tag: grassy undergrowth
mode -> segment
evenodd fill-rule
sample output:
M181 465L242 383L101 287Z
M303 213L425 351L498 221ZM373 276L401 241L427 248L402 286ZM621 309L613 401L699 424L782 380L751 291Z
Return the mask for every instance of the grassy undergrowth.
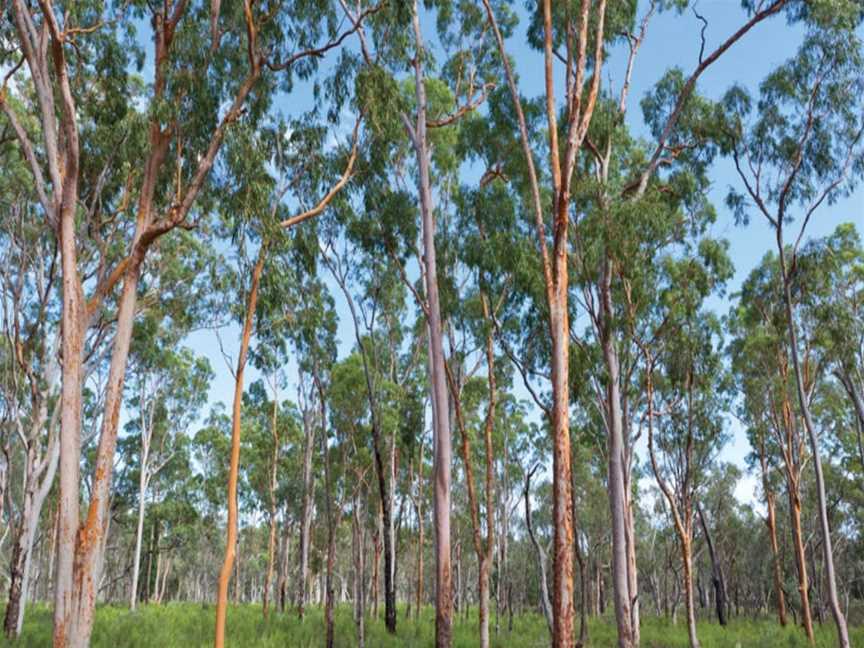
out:
M97 612L91 648L204 648L212 645L215 608L186 602L157 606L145 606L133 614L121 606L100 606ZM274 614L266 624L262 619L260 606L248 605L229 608L228 617L228 645L234 648L316 648L324 646L323 616L320 609L310 609L304 622L299 622L294 614ZM808 645L801 630L794 627L780 628L774 620L734 620L727 629L708 622L700 623L699 636L703 648L804 648ZM367 625L367 648L427 648L433 645L433 610L427 607L417 623L399 616L397 635L391 636L384 631L383 620L370 620ZM549 644L543 617L527 614L515 618L512 633L508 633L504 622L500 634L492 634L492 648L545 648ZM664 620L649 618L642 623L642 648L686 648L688 644L685 624L674 626ZM44 648L51 645L51 608L37 605L28 610L22 638L14 643L0 643L18 648ZM589 648L612 648L616 645L614 622L609 618L591 620ZM336 648L356 647L355 631L350 608L345 606L338 610L336 618ZM477 646L476 615L472 613L466 621L460 614L454 630L454 648L472 648ZM817 628L817 648L832 648L837 643L832 625L827 624ZM864 646L864 627L852 628L852 646Z

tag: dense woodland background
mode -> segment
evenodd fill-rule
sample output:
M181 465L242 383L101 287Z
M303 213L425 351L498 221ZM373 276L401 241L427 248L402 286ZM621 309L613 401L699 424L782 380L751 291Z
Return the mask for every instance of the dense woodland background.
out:
M715 6L678 0L577 0L513 3L503 0L110 1L0 0L0 608L10 645L225 645L257 645L616 646L853 645L864 640L864 196L858 186L864 170L864 7L859 0L747 0ZM749 67L737 48L780 24L783 37L767 45L777 63L757 85L710 80L716 61ZM642 46L658 21L680 33L682 55L648 87L640 79ZM735 279L744 246L762 259Z

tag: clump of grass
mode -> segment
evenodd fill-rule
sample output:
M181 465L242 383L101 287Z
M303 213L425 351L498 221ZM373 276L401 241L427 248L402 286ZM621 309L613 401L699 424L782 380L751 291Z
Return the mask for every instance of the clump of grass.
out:
M134 613L124 606L104 605L98 607L91 645L95 648L208 648L213 642L215 610L213 606L190 603L169 603L158 606L143 606ZM301 622L293 611L284 614L274 613L265 623L259 605L229 606L227 629L227 645L237 648L320 648L324 646L323 610L315 607L308 608L305 620ZM736 618L725 628L711 622L700 622L698 632L702 648L810 648L800 627L790 626L782 628L772 619L753 620ZM366 642L367 648L432 648L434 636L434 610L426 607L417 620L407 618L400 608L396 635L387 634L382 619L367 618ZM492 648L545 648L549 641L544 619L536 614L525 614L514 618L513 631L508 633L506 619L502 618L500 632L496 634L492 627ZM682 621L675 626L665 619L644 618L641 628L642 648L688 648L686 626ZM38 603L28 608L21 639L11 645L15 648L43 648L51 645L51 608ZM610 617L590 619L588 648L614 648L617 644L614 620ZM355 627L350 606L342 606L337 609L335 620L335 648L355 648L357 644ZM477 610L471 610L467 618L460 614L455 618L453 648L475 648L477 644ZM816 648L833 648L836 644L833 624L816 627ZM864 647L864 627L850 628L852 645ZM9 645L0 637L0 646Z

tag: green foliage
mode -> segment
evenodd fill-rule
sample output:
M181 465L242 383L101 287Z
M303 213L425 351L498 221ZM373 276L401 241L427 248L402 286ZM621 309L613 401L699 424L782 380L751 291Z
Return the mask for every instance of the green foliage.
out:
M92 644L93 648L148 648L157 645L161 648L204 648L212 644L215 609L210 605L169 603L161 606L145 605L135 614L120 606L101 606L97 608ZM229 606L226 645L247 648L317 648L324 645L323 611L316 607L309 608L305 622L300 622L294 613L276 614L269 623L262 620L260 605ZM697 631L703 648L733 648L749 646L774 646L786 648L805 648L809 645L800 629L791 624L785 628L779 627L775 620L756 620L734 619L726 629L710 622L700 622ZM434 610L426 607L419 622L401 616L396 635L388 635L381 621L367 620L367 645L377 648L425 648L433 646ZM523 614L514 618L513 632L508 632L504 623L500 633L491 633L491 648L540 648L549 644L544 618L536 614ZM689 645L685 623L673 625L668 621L649 617L643 620L642 645L648 648L685 648ZM50 643L50 610L44 606L34 606L27 614L22 639L12 644L15 648L39 648ZM614 622L610 617L590 620L588 648L611 648L617 644ZM471 648L476 646L476 610L471 610L467 621L460 613L454 620L453 648ZM337 608L335 623L336 647L347 648L356 645L355 630L349 606ZM835 645L836 638L830 625L816 626L816 648L829 648ZM864 628L851 628L852 645L864 640Z
M830 205L853 189L864 171L864 121L860 109L860 98L864 92L864 80L860 73L864 55L859 37L851 30L817 29L810 32L796 55L772 72L761 84L759 98L756 102L740 87L732 87L723 98L723 126L720 144L723 151L734 155L739 170L749 163L750 172L763 179L761 186L751 181L749 191L760 193L760 201L750 205L750 197L735 189L730 191L726 202L738 221L746 223L754 210L762 211L768 217L791 220L791 207L800 208L807 217L822 203Z
M634 28L638 2L634 0L607 3L606 10L604 36L604 45L608 46L624 38L624 34ZM579 29L579 19L581 3L579 0L565 0L567 1L552 3L553 41L555 48L563 50L567 39L566 24L572 29ZM542 2L532 6L531 20L528 32L528 42L534 48L542 51L544 34L543 27L543 13ZM592 39L596 33L597 19L597 11L591 11L589 22L588 33ZM594 53L595 43L588 41L589 52ZM576 39L571 35L572 42Z

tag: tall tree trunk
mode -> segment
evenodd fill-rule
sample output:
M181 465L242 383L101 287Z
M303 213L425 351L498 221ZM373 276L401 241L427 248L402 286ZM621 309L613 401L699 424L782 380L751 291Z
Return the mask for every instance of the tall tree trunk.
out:
M484 319L487 323L486 348L488 395L488 403L484 425L486 531L485 546L479 567L481 572L479 580L480 592L480 608L481 648L489 648L489 601L490 575L495 547L495 489L493 436L497 399L497 386L495 372L494 344L492 334L493 326L491 309L487 295L481 291L481 302Z
M280 437L277 424L278 406L278 399L274 382L274 397L271 422L271 432L274 446L271 456L270 474L268 483L269 505L269 522L268 557L262 596L262 612L264 620L268 620L270 587L273 580L275 563L277 528L277 509L276 492Z
M91 497L86 518L78 530L74 554L72 591L66 609L67 616L60 624L60 629L65 631L64 641L60 641L59 645L77 648L89 645L92 628L98 584L101 578L101 567L110 498L111 484L119 416L123 393L123 387L136 307L140 259L127 270L118 307L116 329L105 396L104 410L91 488ZM55 645L58 644L55 628Z
M273 582L275 573L276 551L277 528L276 519L276 511L271 509L269 516L268 557L264 583L262 593L262 614L265 620L268 618L269 613L270 595L271 585Z
M430 355L434 444L434 501L436 572L436 607L435 640L436 648L449 648L452 643L452 584L450 546L450 490L452 453L445 363L443 349L436 255L434 214L431 188L430 163L427 139L426 92L423 70L424 49L416 0L413 6L413 23L416 51L414 62L417 112L415 126L405 120L413 141L418 167L417 187L420 198L423 246L423 258L428 308L428 324Z
M458 614L464 606L464 592L462 574L463 574L462 565L462 547L461 542L457 542L455 550L455 558L456 562L455 569L455 580L453 588L453 591L455 603L455 610L458 616Z
M484 556L478 565L478 614L479 636L479 645L483 648L488 648L490 640L489 624L490 610L490 594L489 590L490 586L490 575L492 559L492 554Z
M530 137L519 91L504 45L504 41L489 0L482 1L493 30L519 125L520 138L529 176L537 241L541 254L546 301L548 306L551 344L551 376L553 401L551 414L553 451L553 615L552 648L569 648L573 640L573 590L570 439L569 420L569 389L568 230L570 215L571 183L577 152L581 147L590 124L599 90L602 67L606 1L600 0L594 16L590 16L592 2L582 2L578 27L579 53L567 61L567 102L566 145L559 148L556 98L554 88L554 51L551 0L543 0L545 96L549 143L550 172L553 188L553 247L551 257L549 252L544 217L545 208L539 187ZM589 57L589 23L593 23L595 45L593 56L590 90L583 96ZM576 24L567 24L568 29L576 29ZM580 100L571 100L574 94Z
M352 544L354 568L354 590L353 594L354 604L354 616L358 648L365 648L365 564L364 535L362 507L363 490L360 486L362 479L358 474L357 482L358 486L354 496L352 515Z
M396 530L393 509L395 498L396 463L396 443L395 432L391 437L388 448L387 479L380 485L385 489L384 500L386 505L381 508L384 513L384 560L385 576L384 580L385 588L385 625L389 633L394 634L396 630L397 619L396 598Z
M420 613L423 604L424 594L424 549L425 545L424 536L424 525L422 517L418 521L419 524L417 546L417 569L416 592L415 621L419 621Z
M576 646L581 647L586 646L588 641L588 629L586 616L587 596L586 569L585 561L580 544L577 520L578 520L576 501L576 492L575 473L571 476L572 484L572 514L574 526L574 554L578 566L580 582L580 590L579 611L580 623L579 636Z
M512 619L513 615L512 602L512 585L508 568L509 550L510 504L508 495L510 491L509 469L509 442L506 429L502 442L503 453L502 470L502 482L501 493L506 495L500 498L500 511L499 515L500 529L498 536L498 591L495 603L500 607L502 598L506 595L506 609L508 616L508 628L512 633ZM496 616L496 635L499 631L498 621Z
M801 504L798 492L799 487L797 481L789 487L789 503L793 541L798 577L798 587L800 599L802 622L808 641L812 646L815 642L812 621L811 607L809 597L809 582L806 555L803 539L803 533L801 523Z
M696 507L697 511L708 548L712 567L712 582L715 594L715 603L718 620L721 626L727 625L726 612L727 599L726 594L726 589L723 577L722 569L715 551L713 542L701 506L697 503Z
M245 370L257 303L259 284L267 253L266 242L262 242L253 271L247 302L235 377L235 385L232 416L232 436L228 488L227 487L228 514L225 553L221 570L219 574L214 648L224 648L228 591L235 555L238 533L237 489L240 453L241 420Z
M533 530L530 499L530 481L537 466L536 466L525 475L525 486L523 492L525 503L525 511L526 527L537 556L538 564L538 575L540 590L540 602L543 613L546 620L550 636L553 634L553 622L552 609L549 597L547 574L547 557L546 552L540 544Z
M380 578L380 562L382 551L382 522L380 512L380 499L379 502L379 515L376 523L377 527L375 535L373 540L374 544L374 549L372 571L372 581L371 585L373 602L373 615L376 620L379 618Z
M287 590L288 586L289 570L291 551L290 541L291 533L291 525L287 523L287 514L283 518L283 526L282 537L279 542L280 547L279 572L276 586L279 599L279 612L284 613L286 609L288 594Z
M772 555L772 567L773 583L777 607L778 619L781 626L785 627L787 622L785 596L783 589L782 562L779 549L775 506L775 497L769 482L768 475L767 457L763 439L760 438L759 447L760 464L767 511L766 525L768 529Z
M799 354L790 279L786 264L786 252L784 248L782 232L783 213L778 220L776 236L783 288L783 294L790 348L800 409L808 435L816 484L818 518L824 557L829 604L834 618L840 648L849 648L850 644L847 623L839 601L833 555L833 549L827 510L825 486L818 435L810 410Z
M305 612L305 606L308 599L309 561L314 481L314 474L312 468L315 433L315 427L310 419L308 412L304 417L304 430L305 434L303 462L303 495L298 552L299 556L299 565L297 583L297 605L298 617L303 620Z
M27 561L26 545L31 523L28 516L27 520L22 520L21 530L16 535L13 541L9 563L9 588L4 620L4 633L10 640L18 636L17 626L18 620L24 605L23 586L25 562ZM24 506L29 508L28 503L25 497ZM26 511L22 511L22 517L26 515Z
M424 582L424 529L423 504L423 489L424 485L423 476L423 467L424 463L423 452L423 442L421 438L419 450L417 477L418 493L415 501L416 513L418 528L417 551L417 569L415 593L416 597L414 616L416 621L419 621L421 607L423 602Z
M372 419L373 451L380 506L380 522L378 530L378 544L376 550L374 581L375 597L375 614L377 619L378 601L380 582L378 574L381 548L384 556L384 582L385 626L390 634L396 633L397 615L395 589L395 532L393 512L393 493L395 478L395 440L391 440L386 470L384 464L382 449L382 430L379 424L377 402L371 375L367 362L365 353L361 353ZM355 328L357 332L358 344L362 344L355 314Z
M133 560L132 582L130 594L130 610L134 611L137 605L138 597L140 563L146 503L146 492L148 484L148 466L150 450L151 431L143 415L141 421L141 448L138 491L138 510L135 546Z
M620 379L620 367L618 355L611 331L611 269L607 260L604 265L604 282L601 288L601 305L603 316L603 330L601 334L601 342L607 377L606 400L608 427L608 488L611 518L612 544L612 580L619 648L631 648L634 644L631 607L629 557L627 537L627 497L625 483L625 455L623 421L621 406Z
M146 451L142 453L142 462L139 480L138 499L138 512L136 528L136 536L133 561L132 581L130 595L130 610L134 611L137 605L138 595L140 563L146 506L145 500L146 492Z
M321 420L321 449L323 458L325 482L325 507L327 522L327 548L325 582L325 604L324 608L325 632L325 642L326 648L334 648L335 633L334 624L335 596L333 579L335 566L336 536L336 521L333 509L333 495L328 440L325 393L323 385L316 370L314 380L318 391Z
M654 385L653 378L654 364L649 352L643 348L646 361L646 387L648 444L650 463L657 483L665 498L672 517L682 554L683 583L688 630L688 638L691 648L700 648L696 631L692 560L693 515L692 504L692 493L690 489L690 475L693 427L692 400L692 373L688 376L687 385L688 396L687 403L687 448L683 462L681 479L683 483L679 493L675 493L664 478L658 465L654 448ZM677 594L672 613L672 622L677 624ZM621 645L621 636L619 632L619 645ZM668 564L671 568L671 557Z
M486 359L488 371L488 404L484 425L486 533L484 539L481 525L479 503L473 466L473 455L460 401L460 391L452 372L447 366L447 376L458 426L461 438L461 452L465 470L472 527L472 538L478 562L478 615L480 648L488 648L490 639L489 622L490 575L495 546L494 527L495 523L494 508L494 453L492 440L497 394L494 366L494 346L490 327L485 342ZM482 308L485 320L491 324L491 315L488 300L485 294L481 291Z
M685 536L680 538L681 544L686 609L688 632L688 638L691 648L699 648L700 644L697 635L696 629L695 606L692 567L692 560L691 539Z
M52 432L56 429L59 412L56 406L48 425L48 444L45 457L40 458L32 452L25 469L29 472L22 509L20 525L15 535L10 562L10 577L9 592L4 620L4 631L7 637L14 639L21 635L28 598L33 558L33 549L37 528L44 503L52 487L58 466L60 449L58 437ZM35 423L34 432L41 429L46 417L47 410L43 407Z
M393 510L396 475L396 446L395 431L391 434L387 449L387 461L385 469L383 444L384 440L384 431L380 422L380 411L374 377L366 351L365 340L361 332L359 319L352 295L348 288L345 276L337 262L331 262L326 255L323 260L344 294L352 319L357 345L360 351L371 421L374 463L381 505L379 510L381 515L380 533L383 539L384 565L385 623L388 633L395 634L397 619L395 584L396 562L395 552L396 548Z
M150 538L148 548L146 586L146 601L149 603L152 599L152 585L153 581L152 577L153 571L153 559L156 554L158 549L157 540L157 527L158 521L154 520L151 530Z
M640 609L638 591L638 568L636 556L636 537L634 512L631 481L630 448L626 446L627 440L625 436L625 502L626 524L625 528L626 534L628 587L630 606L631 627L634 646L640 646Z
M75 239L75 212L77 201L77 191L70 195L61 211L60 238L62 273L62 335L61 414L58 524L54 592L53 641L55 648L83 648L87 642L76 643L71 625L73 614L73 571L76 538L79 524L80 452L83 370L83 357L85 330L84 314L85 304L77 268L77 253ZM77 183L77 173L67 179L67 184Z
M560 283L555 289L556 299L550 306L550 322L552 331L553 439L553 574L552 582L553 632L552 645L556 648L565 648L571 646L573 634L573 588L572 555L573 534L571 511L571 481L569 413L569 326L568 322L566 252L562 249L560 259L556 252L556 264L564 266L558 278Z

